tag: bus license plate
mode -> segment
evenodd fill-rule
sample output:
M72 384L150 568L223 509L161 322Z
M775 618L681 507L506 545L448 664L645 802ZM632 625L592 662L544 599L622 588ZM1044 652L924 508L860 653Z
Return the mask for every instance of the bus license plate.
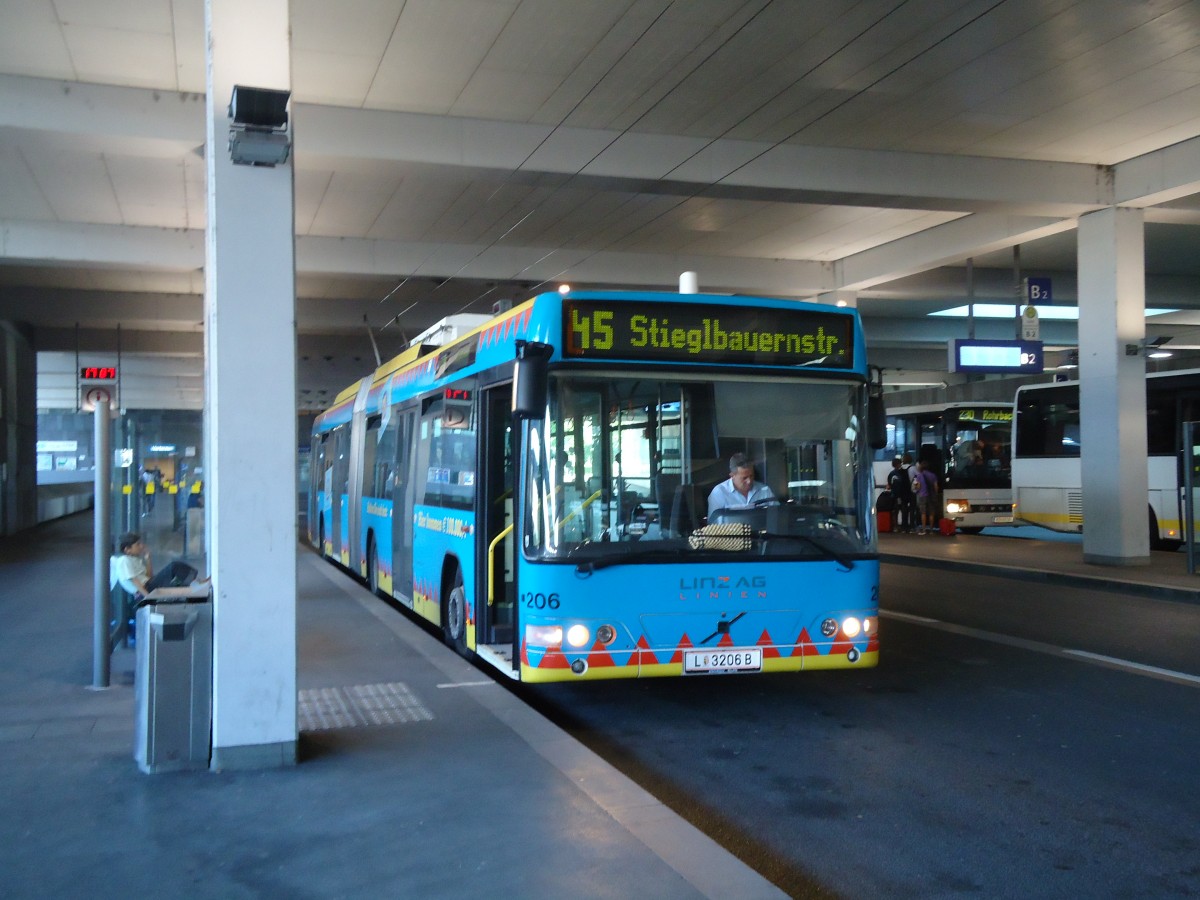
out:
M1000 516L995 516L993 520L994 524L1010 524L1014 521L1014 517L1010 515L1006 516L1002 515Z
M716 650L688 650L684 652L684 673L689 674L713 674L735 672L759 672L762 667L762 648L721 648Z

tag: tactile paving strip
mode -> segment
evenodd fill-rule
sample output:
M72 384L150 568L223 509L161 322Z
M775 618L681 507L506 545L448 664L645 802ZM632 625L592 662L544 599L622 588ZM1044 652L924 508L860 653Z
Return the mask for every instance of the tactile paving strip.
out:
M318 731L378 725L402 724L433 720L433 715L403 683L384 683L378 684L300 690L298 694L299 731Z

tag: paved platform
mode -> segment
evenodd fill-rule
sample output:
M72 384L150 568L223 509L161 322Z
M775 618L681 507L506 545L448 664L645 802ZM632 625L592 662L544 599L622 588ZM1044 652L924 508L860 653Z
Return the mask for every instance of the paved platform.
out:
M300 761L296 767L254 772L186 772L145 775L134 764L133 650L114 653L112 688L91 691L92 528L90 514L82 514L0 541L0 797L0 897L11 898L76 896L221 898L280 897L521 897L773 898L784 893L414 624L309 552L300 553L298 602Z
M141 774L134 761L133 651L122 647L112 657L113 687L93 692L91 651L92 529L90 514L80 514L0 542L0 797L0 897L59 897L85 890L92 897L462 897L487 893L510 897L780 898L782 892L409 620L306 550L300 554L298 607L300 762L296 767L258 772ZM1155 553L1149 567L1113 567L1084 564L1081 544L984 536L883 534L880 547L884 562L965 568L1002 576L1129 590L1166 599L1200 602L1200 577L1186 573L1186 555Z

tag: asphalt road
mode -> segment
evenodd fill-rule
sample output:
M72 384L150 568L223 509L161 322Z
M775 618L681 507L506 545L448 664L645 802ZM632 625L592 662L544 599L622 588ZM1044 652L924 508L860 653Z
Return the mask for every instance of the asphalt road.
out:
M749 676L519 687L523 696L794 896L951 897L1167 897L1200 895L1200 788L1196 787L1200 724L1200 680L1171 676L1168 669L1200 676L1200 607L943 571L884 565L881 663L878 669L791 676Z

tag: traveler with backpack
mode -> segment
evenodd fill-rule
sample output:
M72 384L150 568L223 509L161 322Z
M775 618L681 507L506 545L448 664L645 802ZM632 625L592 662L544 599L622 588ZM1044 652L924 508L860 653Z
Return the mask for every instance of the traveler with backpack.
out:
M919 522L917 530L919 534L937 531L940 514L939 489L937 477L928 467L927 461L921 458L913 471L912 486L916 499Z

